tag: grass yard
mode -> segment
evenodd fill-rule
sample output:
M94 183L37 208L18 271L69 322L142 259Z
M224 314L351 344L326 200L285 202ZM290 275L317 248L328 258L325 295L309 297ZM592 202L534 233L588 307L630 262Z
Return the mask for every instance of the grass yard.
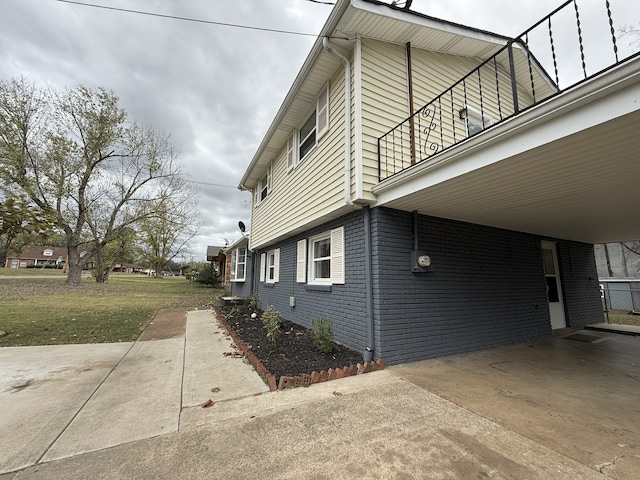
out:
M139 275L112 274L108 284L96 284L92 279L84 279L81 285L73 287L64 285L64 276L57 278L4 278L0 274L0 330L7 332L7 336L0 338L0 346L48 345L55 344L123 342L135 340L159 309L182 307L192 308L213 303L217 297L223 294L223 290L190 283L183 277L152 278Z
M640 326L640 315L633 315L628 312L624 311L616 310L611 310L608 315L608 323L614 324L629 325ZM604 322L607 322L607 318L605 315Z

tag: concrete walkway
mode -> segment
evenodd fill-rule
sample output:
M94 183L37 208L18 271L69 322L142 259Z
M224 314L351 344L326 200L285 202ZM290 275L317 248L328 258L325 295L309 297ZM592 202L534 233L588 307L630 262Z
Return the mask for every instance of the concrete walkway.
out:
M238 358L224 356L224 352L232 352L231 341L218 326L212 310L188 312L185 335L184 322L179 334L171 338L130 343L1 348L0 353L0 433L0 473L132 442L180 430L182 414L210 399L218 402L267 392L268 388L251 367Z
M381 371L272 394L248 365L238 358L223 355L233 349L210 311L188 312L186 332L154 341L144 335L134 344L15 348L0 349L0 480L243 478L306 479L455 479L478 478L509 479L640 479L640 379L639 368L640 337L604 333L599 342L587 343L560 337L387 368ZM208 398L216 402L209 408L200 407Z

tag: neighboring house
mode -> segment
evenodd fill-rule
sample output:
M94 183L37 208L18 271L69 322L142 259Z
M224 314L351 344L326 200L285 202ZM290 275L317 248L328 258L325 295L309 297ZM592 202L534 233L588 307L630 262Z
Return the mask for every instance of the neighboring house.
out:
M6 258L5 268L35 268L33 267L63 268L66 262L67 256L67 249L64 247L58 247L39 246L26 248L18 255L14 253Z
M244 236L231 245L224 251L227 258L227 265L229 273L229 280L228 284L231 296L245 297L251 294L253 290L254 265L252 252L248 249L249 240L249 236Z
M138 264L124 263L120 264L115 264L112 270L113 272L132 273L143 273L146 267Z
M227 284L227 280L229 273L226 267L225 247L211 246L207 246L206 258L207 262L211 263L216 269L218 273L223 284Z
M588 2L567 2L562 12L537 24L543 33L528 32L516 40L448 22L373 0L338 0L296 79L240 182L240 188L253 192L250 248L256 260L256 288L261 309L271 304L287 319L308 327L314 317L331 317L336 340L362 352L365 359L378 358L392 364L551 336L552 330L567 327L575 329L603 320L593 243L640 238L636 207L640 203L637 154L639 150L640 61L612 43L608 10L598 11L605 37L587 42L609 50L594 72L588 48L582 53L582 36L568 40L579 47L566 59L568 31L594 36L592 29L582 31L573 8L589 8ZM549 42L537 57L533 39ZM568 83L563 67L577 65Z

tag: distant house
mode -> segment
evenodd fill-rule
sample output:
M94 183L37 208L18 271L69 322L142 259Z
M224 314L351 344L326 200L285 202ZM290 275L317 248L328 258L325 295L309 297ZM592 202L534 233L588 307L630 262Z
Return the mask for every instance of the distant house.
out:
M220 276L221 281L226 285L226 280L225 280L228 275L226 266L225 247L213 246L207 246L206 260L213 265Z
M138 264L128 263L124 263L120 264L116 264L111 271L115 272L130 273L143 273L146 267Z
M19 254L14 253L6 258L5 268L11 268L15 269L22 268L32 268L36 267L49 268L63 268L66 263L67 255L67 249L64 247L57 247L40 246L36 247L30 247L25 249Z
M609 9L595 10L588 1L568 2L519 37L512 38L441 20L377 0L338 0L238 185L252 193L251 238L247 249L254 252L259 307L274 306L287 319L308 327L317 316L333 319L335 340L391 364L540 338L566 326L575 329L603 320L593 243L640 238L640 223L635 221L640 200L637 157L640 150L640 56L615 43L608 25L624 24L625 18L611 19ZM600 18L603 29L581 29L576 11Z

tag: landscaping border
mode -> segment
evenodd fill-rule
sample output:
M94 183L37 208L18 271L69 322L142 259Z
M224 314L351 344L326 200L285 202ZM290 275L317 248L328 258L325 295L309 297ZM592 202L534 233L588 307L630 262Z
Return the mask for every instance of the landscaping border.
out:
M226 316L222 310L218 307L214 307L214 312L218 320L227 331L234 341L238 349L243 352L249 362L264 381L268 384L271 391L282 390L300 387L306 387L316 383L320 383L341 378L367 373L384 369L384 363L381 359L373 362L356 363L356 365L352 365L320 372L314 371L309 374L304 373L294 376L281 376L276 386L276 378L264 365L251 349L240 337L230 325L227 321Z

